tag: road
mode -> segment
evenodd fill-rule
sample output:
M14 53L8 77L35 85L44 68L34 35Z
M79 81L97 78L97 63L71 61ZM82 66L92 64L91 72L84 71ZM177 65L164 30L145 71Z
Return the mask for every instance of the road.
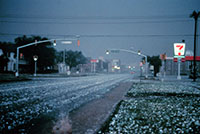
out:
M103 75L80 77L56 78L38 78L31 81L21 82L17 82L6 84L0 84L0 121L1 119L0 128L0 132L3 133L11 132L12 133L30 133L34 128L38 128L38 124L41 127L46 123L66 115L72 110L87 102L104 94L114 87L120 82L131 78L133 76L126 74L114 74L110 75Z

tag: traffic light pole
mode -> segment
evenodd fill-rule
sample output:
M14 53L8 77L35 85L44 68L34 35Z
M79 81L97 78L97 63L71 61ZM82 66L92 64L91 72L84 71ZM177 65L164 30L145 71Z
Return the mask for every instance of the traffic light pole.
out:
M16 69L15 76L18 77L19 75L19 66L18 68L19 64L19 46L17 49L17 54L16 65Z
M35 67L34 76L37 76L37 61L35 61Z
M200 16L200 12L193 11L193 13L189 16L192 17L195 19L195 25L194 38L194 54L193 65L194 63L193 70L193 80L195 83L196 79L196 37L197 27L198 17Z
M196 79L196 39L197 25L197 18L199 17L195 17L195 26L194 39L194 57L193 62L194 64L193 73L194 71L193 76L193 80L195 83Z

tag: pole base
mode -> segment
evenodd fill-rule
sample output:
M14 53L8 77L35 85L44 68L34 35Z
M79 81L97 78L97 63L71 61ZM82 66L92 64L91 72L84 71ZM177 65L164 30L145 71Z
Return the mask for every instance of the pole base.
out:
M181 80L181 76L177 76L177 79L180 80Z
M33 76L37 76L35 73Z
M19 77L19 73L17 71L15 74L15 77Z

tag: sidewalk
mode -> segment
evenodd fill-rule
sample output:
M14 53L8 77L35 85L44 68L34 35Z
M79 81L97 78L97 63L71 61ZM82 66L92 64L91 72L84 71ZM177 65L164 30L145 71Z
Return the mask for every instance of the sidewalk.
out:
M64 77L81 77L86 76L93 75L95 74L73 74L69 75L65 74L54 73L48 74L37 74L37 76L33 76L33 74L20 74L20 76L19 77L15 77L15 75L13 74L7 74L4 73L0 74L0 83L15 82L22 81L26 81L31 80L37 78L49 78Z
M22 75L19 77L15 77L15 75L13 74L0 74L0 83L11 82L21 81L25 81L32 80L26 75Z
M117 87L113 89L103 97L96 100L94 100L75 110L69 114L69 117L72 122L72 133L75 134L92 134L97 132L104 123L109 116L113 111L115 107L122 99L126 93L130 88L132 86L132 82L123 82L125 83L120 83Z

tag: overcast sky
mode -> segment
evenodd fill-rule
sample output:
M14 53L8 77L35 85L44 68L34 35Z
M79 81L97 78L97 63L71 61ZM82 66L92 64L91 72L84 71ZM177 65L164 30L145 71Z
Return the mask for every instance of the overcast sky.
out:
M107 56L105 54L105 49L117 48L130 49L131 47L135 51L141 50L141 52L147 55L159 55L166 52L168 56L173 56L173 43L180 42L184 39L186 43L186 50L193 50L194 30L194 20L188 16L195 10L200 12L200 0L0 0L0 41L9 41L14 42L14 38L23 35L39 35L43 37L54 38L65 38L72 36L80 35L80 47L77 47L77 43L73 41L73 44L68 46L58 43L57 50L69 49L82 51L85 56L90 57L97 58L100 56L107 58L120 58L125 63L133 63L138 64L139 57L131 54L124 53L114 54ZM198 56L199 54L200 45L198 45ZM198 38L198 42L200 42L199 37Z

